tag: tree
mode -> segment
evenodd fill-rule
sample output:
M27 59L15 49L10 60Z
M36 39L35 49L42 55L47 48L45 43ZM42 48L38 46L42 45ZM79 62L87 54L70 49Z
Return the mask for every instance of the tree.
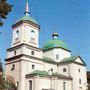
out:
M15 81L13 77L9 75L9 76L6 77L6 81L3 77L3 75L0 75L0 90L6 90L4 89L11 90L16 90Z
M2 26L4 24L2 20L2 19L6 19L8 14L10 13L8 12L11 12L12 7L13 6L8 3L7 4L7 0L0 0L0 26Z
M7 75L6 78L7 79L5 79L3 71L2 64L0 64L0 90L16 90L15 81L14 77L10 76L12 75Z

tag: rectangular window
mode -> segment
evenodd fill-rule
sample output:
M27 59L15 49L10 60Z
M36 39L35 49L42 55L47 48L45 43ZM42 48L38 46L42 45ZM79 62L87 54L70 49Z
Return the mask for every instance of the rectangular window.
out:
M59 60L59 54L56 54L56 60Z
M30 80L29 83L29 90L32 90L32 80Z
M66 90L66 82L63 82L63 90Z
M81 70L79 68L78 70L79 74Z

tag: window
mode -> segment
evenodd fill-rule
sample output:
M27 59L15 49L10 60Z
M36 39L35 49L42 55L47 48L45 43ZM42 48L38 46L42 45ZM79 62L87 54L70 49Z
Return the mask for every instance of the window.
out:
M53 68L51 68L51 72L53 72Z
M31 30L31 33L35 33L35 31L33 30Z
M35 42L35 38L31 38L31 42Z
M79 74L81 70L79 68L78 70Z
M14 55L16 55L16 51L14 51Z
M34 55L34 51L31 51L31 55Z
M56 60L59 60L59 55L57 53L56 58Z
M11 71L15 70L15 65L13 63L11 70Z
M66 68L63 68L63 72L66 72Z
M16 33L15 37L16 39L19 38L19 30L17 30Z
M79 79L79 84L81 84L81 79Z
M18 90L19 82L17 80L17 90Z
M66 82L63 82L63 90L66 90Z
M32 65L32 69L35 69L35 65Z
M36 31L32 30L30 32L31 41L35 41L35 32Z
M29 83L29 90L32 90L32 80L30 80Z

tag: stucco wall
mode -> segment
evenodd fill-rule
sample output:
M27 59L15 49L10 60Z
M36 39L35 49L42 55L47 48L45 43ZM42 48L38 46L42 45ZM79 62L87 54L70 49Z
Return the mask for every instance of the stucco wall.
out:
M9 64L6 64L6 71L5 69L6 73L6 78L9 74L9 76L14 77L14 78L17 85L17 81L19 81L20 68L20 62L10 63L9 61ZM15 65L15 69L13 71L12 69L13 65Z
M55 90L63 90L63 82L66 82L65 88L68 90L72 90L72 86L71 82L73 82L71 80L67 80L54 78L49 79L51 78L37 77L33 77L35 78L27 79L26 82L26 90L29 90L29 80L32 80L33 84L33 90L38 90L47 89L47 90L51 88Z
M61 62L59 61L65 58L70 57L70 52L62 49L60 48L54 48L56 49L52 49L44 52L44 56L47 57L48 57L56 61L57 62ZM57 53L59 55L59 59L57 61L56 57Z
M39 36L38 32L39 32L38 28L35 27L26 23L24 23L18 27L12 28L14 29L13 32L12 45L13 46L19 45L21 43L26 43L33 46L38 47L39 47L38 40ZM34 36L34 40L35 38L34 42L32 41L31 40L32 34L31 36L31 30L34 30L35 31ZM19 36L18 40L15 40L15 34L18 29L19 31Z
M63 74L61 75L69 76L69 65L67 64L60 64L58 67L58 73ZM63 71L63 69L66 69L66 72Z
M80 90L86 90L86 84L87 80L86 75L86 67L84 66L72 63L71 65L70 63L70 69L69 67L70 71L70 74L73 79L73 90L76 90L76 86L77 88L77 90L78 90L82 89ZM79 83L79 79L81 79L81 84ZM80 68L80 72L78 71Z
M52 64L48 63L45 63L44 61L44 70L48 72L50 70L51 70L52 67L53 71L53 72L57 72L57 65Z

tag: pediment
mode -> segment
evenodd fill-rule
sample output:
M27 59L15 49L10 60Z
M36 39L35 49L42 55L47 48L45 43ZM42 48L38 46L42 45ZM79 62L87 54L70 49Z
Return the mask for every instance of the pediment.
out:
M78 57L75 61L75 62L86 65L86 64L79 55Z

